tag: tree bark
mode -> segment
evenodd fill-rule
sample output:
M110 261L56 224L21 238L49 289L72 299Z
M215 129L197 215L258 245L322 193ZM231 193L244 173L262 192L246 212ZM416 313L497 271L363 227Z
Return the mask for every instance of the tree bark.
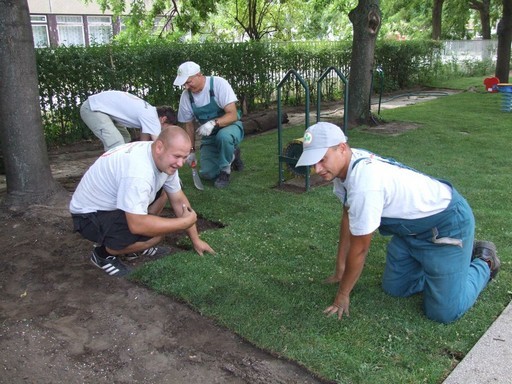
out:
M353 25L353 38L349 80L349 93L348 114L349 128L363 124L370 125L372 121L372 115L370 109L370 98L376 39L381 25L381 12L379 6L379 0L359 0L357 7L352 10L349 14L349 18Z
M490 12L490 0L485 0L479 1L475 0L471 0L469 6L470 8L479 12L480 19L481 25L481 32L483 40L491 40Z
M432 23L432 39L435 40L440 40L442 31L442 11L444 0L433 0Z
M495 76L499 79L501 83L508 83L509 81L510 62L511 54L512 28L512 0L503 0L503 12L502 17L499 22L497 30L498 38L497 60Z
M62 190L53 178L49 164L47 150L43 132L38 90L38 80L34 45L27 0L0 0L0 139L6 173L7 195L4 202L8 208L22 208L30 204L47 203L49 198Z

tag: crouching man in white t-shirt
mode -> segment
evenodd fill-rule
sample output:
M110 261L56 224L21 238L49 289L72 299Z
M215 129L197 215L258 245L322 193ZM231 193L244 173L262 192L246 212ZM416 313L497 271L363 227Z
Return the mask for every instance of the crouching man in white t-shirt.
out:
M435 321L443 323L453 322L462 316L475 302L480 293L499 270L500 264L495 245L488 241L474 241L475 222L472 211L466 200L448 183L431 177L390 159L381 157L367 151L350 147L342 130L334 124L321 122L307 128L303 140L303 152L296 166L312 165L319 176L334 183L334 194L340 199L342 206L342 217L335 273L326 280L340 283L333 303L324 310L327 315L337 314L339 320L344 315L349 315L350 293L361 275L374 231L378 229L381 234L392 236L387 248L386 262L382 285L385 292L395 297L405 297L422 292L425 315Z
M70 206L75 231L96 244L91 256L92 263L112 276L123 276L130 272L129 268L119 260L118 255L142 253L149 256L161 255L170 252L164 247L157 247L167 233L186 230L196 252L202 256L204 252L215 253L209 244L200 239L196 225L197 217L180 185L178 169L182 167L190 153L191 141L186 131L177 126L165 127L154 142L141 141L122 145L104 153L85 173L71 199ZM175 218L159 217L168 199L175 214ZM157 196L163 188L162 195Z
M141 129L140 138L141 141L154 141L160 133L161 129L167 125L175 125L177 121L176 113L171 107L165 106L154 107L144 100L130 93L116 90L109 90L92 95L83 103L80 109L81 118L88 127L102 142L106 151L120 145L131 142L131 136L127 129Z

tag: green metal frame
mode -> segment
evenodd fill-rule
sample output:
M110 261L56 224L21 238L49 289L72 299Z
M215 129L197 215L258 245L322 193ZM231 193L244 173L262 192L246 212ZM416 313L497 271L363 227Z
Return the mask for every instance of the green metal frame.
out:
M298 159L288 157L283 155L282 130L282 116L281 93L281 89L285 82L293 75L294 75L304 88L306 97L305 104L305 131L309 126L310 93L310 92L307 84L301 76L294 70L290 69L283 78L277 85L277 109L278 131L278 147L279 169L279 186L281 186L284 181L284 172L283 167L284 163L295 165ZM310 173L309 166L307 166L305 176L306 191L309 191L310 185Z
M344 120L342 129L346 136L346 130L348 126L348 104L349 100L348 85L348 80L337 68L330 66L332 67L327 68L317 81L317 117L316 121L318 122L320 121L321 89L321 84L323 80L331 71L335 71L338 76L343 82L345 86L344 91Z
M297 162L298 158L286 157L283 151L282 124L282 113L281 90L286 81L293 75L301 84L304 87L306 96L305 105L305 131L309 126L310 94L308 85L304 80L295 70L291 69L285 75L281 81L277 84L277 108L278 130L278 147L279 169L279 186L281 186L284 181L284 172L283 168L284 164L289 164L294 166ZM316 122L320 122L321 90L321 84L325 77L333 70L343 82L345 86L344 93L344 120L342 129L345 134L348 126L348 104L349 100L348 85L348 80L339 70L334 67L328 67L323 73L317 81L317 117ZM305 186L307 192L310 188L310 166L305 166Z
M379 94L378 111L378 115L380 115L383 90L384 82L384 72L382 67L380 64L376 67L375 71L376 71L379 78ZM371 74L371 80L370 89L369 102L370 116L372 115L371 110L372 103L371 101L374 88L374 72L372 69Z

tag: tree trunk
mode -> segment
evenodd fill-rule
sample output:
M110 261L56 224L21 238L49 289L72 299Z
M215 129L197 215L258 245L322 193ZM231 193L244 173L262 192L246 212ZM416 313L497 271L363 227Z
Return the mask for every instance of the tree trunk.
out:
M510 62L511 54L512 28L512 0L503 0L503 12L502 17L499 22L497 30L498 38L497 60L495 76L499 79L501 83L508 83L509 81Z
M433 0L432 23L432 39L435 40L440 40L442 31L442 11L444 0Z
M473 9L479 12L480 19L481 25L481 32L483 40L491 40L490 12L490 0L485 0L479 1L475 0L471 0L469 5L470 9Z
M370 125L372 121L372 117L370 109L370 96L372 80L372 70L374 66L374 59L375 47L377 35L381 25L381 12L379 6L379 0L359 0L357 7L349 13L349 18L353 25L353 38L349 80L349 93L348 114L349 128L363 124Z
M6 173L7 189L7 196L4 203L10 208L18 208L25 207L30 204L45 202L58 191L62 190L54 180L50 169L46 145L43 132L38 90L38 80L34 45L27 0L0 0L0 139Z

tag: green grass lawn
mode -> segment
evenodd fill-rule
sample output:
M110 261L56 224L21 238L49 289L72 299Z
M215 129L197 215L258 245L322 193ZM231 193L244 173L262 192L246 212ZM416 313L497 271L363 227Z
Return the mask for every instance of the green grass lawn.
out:
M471 310L455 323L444 325L430 321L422 314L422 295L401 299L386 296L380 286L388 238L375 234L365 268L351 296L351 316L340 321L325 317L322 312L333 300L337 286L323 284L322 280L333 272L336 254L341 206L332 193L332 185L312 188L308 193L285 192L275 188L278 180L277 131L246 138L241 146L246 167L245 172L233 174L231 186L224 190L217 190L210 185L202 192L194 189L189 172L181 171L186 193L194 208L203 218L224 224L224 228L206 231L201 235L217 252L216 256L199 257L193 252L182 252L145 265L134 273L133 278L157 291L188 303L203 315L230 329L261 348L297 362L324 378L342 383L440 383L475 343L510 301L512 276L511 267L512 227L509 198L512 186L510 150L512 141L512 114L500 112L500 94L485 93L479 79L480 92L466 92L407 107L384 111L381 116L387 121L405 121L420 124L420 128L395 136L377 135L357 128L348 133L351 146L365 148L396 159L433 176L449 180L468 199L476 218L476 238L495 241L502 261L502 268L496 280L490 283ZM285 128L285 143L302 135L304 127Z

